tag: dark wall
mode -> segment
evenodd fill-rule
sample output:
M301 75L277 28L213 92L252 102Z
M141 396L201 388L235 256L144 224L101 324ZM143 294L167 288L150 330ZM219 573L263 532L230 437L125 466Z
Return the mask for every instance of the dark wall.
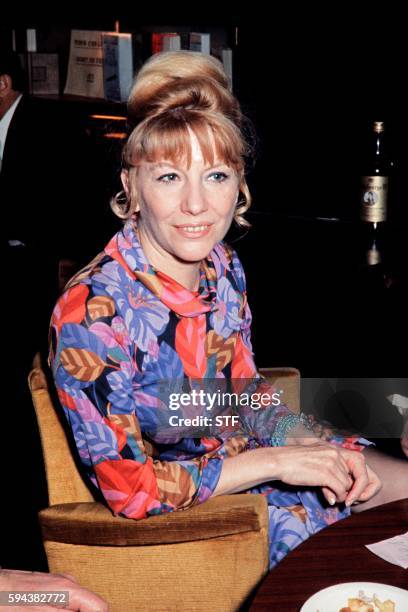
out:
M405 206L402 196L404 174L407 169L407 140L408 134L406 118L407 96L405 84L406 59L404 20L399 12L391 8L359 13L338 3L329 11L307 8L300 11L291 5L286 11L272 11L266 21L259 16L258 22L242 23L238 51L239 70L237 76L238 94L244 106L255 121L260 139L260 155L252 183L257 209L319 214L325 216L351 216L355 210L358 193L358 179L371 122L376 119L386 121L397 169L395 205L400 214Z
M252 2L250 6L225 6L209 1L200 15L190 3L182 2L172 6L159 3L155 8L126 6L82 12L70 6L64 13L33 11L7 18L2 29L37 27L43 51L57 50L61 57L61 76L63 80L68 56L70 28L112 29L117 18L123 31L138 32L164 28L225 30L228 43L234 47L235 89L247 114L254 121L259 137L257 167L249 176L257 210L351 218L357 209L359 175L371 121L386 120L396 166L392 206L398 215L406 215L403 198L404 178L408 165L406 146L408 135L405 118L407 99L404 77L406 50L403 11L389 3L380 9L349 6L345 3L331 3L330 9L311 6L300 8L291 4L269 7L260 2ZM238 47L235 46L235 28L238 28Z

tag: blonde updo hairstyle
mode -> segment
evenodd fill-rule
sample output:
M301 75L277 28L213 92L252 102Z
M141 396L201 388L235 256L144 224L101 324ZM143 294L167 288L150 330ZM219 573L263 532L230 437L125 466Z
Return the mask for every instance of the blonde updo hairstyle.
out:
M122 152L122 167L129 172L128 190L117 194L111 201L112 208L116 215L123 219L134 217L139 207L134 177L139 164L143 161L153 162L162 159L191 164L191 145L189 129L193 131L199 143L204 160L214 166L214 144L217 157L236 171L240 179L239 196L234 217L237 224L244 227L251 226L242 216L250 208L251 198L245 178L245 159L251 155L250 147L243 135L244 118L237 100L229 90L227 77L220 61L211 56L191 51L175 51L153 55L141 68L136 78L128 100L128 110L129 124L132 130Z

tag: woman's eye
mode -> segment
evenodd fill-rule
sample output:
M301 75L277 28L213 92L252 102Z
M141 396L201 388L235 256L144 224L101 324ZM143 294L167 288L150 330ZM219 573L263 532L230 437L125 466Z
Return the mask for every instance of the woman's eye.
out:
M157 180L161 182L168 183L174 182L177 177L177 174L173 173L168 173L170 174L167 174L160 176Z
M212 174L209 176L210 180L214 180L216 182L221 182L225 181L228 177L228 176L226 173L222 172L216 172Z

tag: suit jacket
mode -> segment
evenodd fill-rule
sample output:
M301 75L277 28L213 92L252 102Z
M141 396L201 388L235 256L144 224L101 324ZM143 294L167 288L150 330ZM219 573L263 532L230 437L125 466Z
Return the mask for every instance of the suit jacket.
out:
M90 152L85 131L73 115L68 113L63 105L42 99L33 99L24 95L17 107L10 124L5 144L0 180L0 196L3 214L3 236L6 240L13 239L22 241L26 246L55 259L66 257L77 259L94 254L90 250L89 230L94 211L90 205L93 195L92 177L97 173L91 171L93 157Z
M0 175L0 193L4 218L3 229L5 239L19 240L28 246L37 246L38 241L38 235L43 233L44 208L38 209L42 199L41 194L44 188L46 170L50 156L46 126L42 126L43 122L42 112L38 112L35 104L24 95L16 109L10 124L4 148L2 168ZM42 128L45 134L41 139Z

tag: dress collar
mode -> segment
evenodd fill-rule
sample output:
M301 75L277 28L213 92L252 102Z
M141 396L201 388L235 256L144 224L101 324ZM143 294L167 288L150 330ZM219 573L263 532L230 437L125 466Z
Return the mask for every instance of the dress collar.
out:
M133 220L128 220L121 231L114 236L105 248L105 252L124 267L130 277L139 281L152 293L170 309L180 316L194 317L203 313L217 310L217 282L221 275L224 276L229 268L229 264L224 252L224 248L220 242L201 263L199 272L200 276L198 291L192 291L186 288L170 276L154 268L148 261L138 239Z

